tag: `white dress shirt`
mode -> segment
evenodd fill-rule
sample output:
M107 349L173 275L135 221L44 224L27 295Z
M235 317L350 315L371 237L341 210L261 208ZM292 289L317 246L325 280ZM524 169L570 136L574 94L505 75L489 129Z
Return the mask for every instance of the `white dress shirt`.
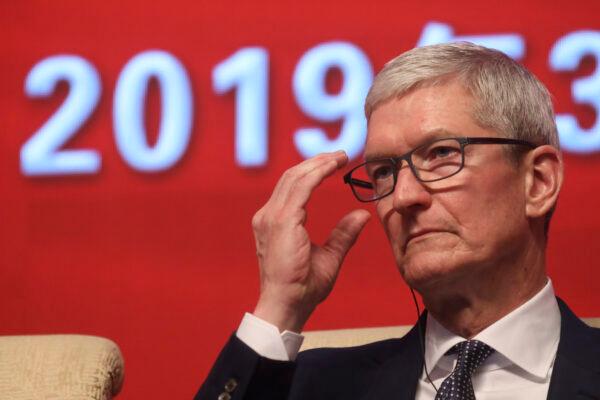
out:
M298 353L304 338L301 334L286 330L281 333L277 327L249 313L245 313L244 317L236 333L237 337L261 356L270 359L282 361L294 361Z
M477 400L498 400L502 399L529 400L546 399L549 387L552 369L559 342L561 320L560 313L551 282L549 279L544 288L528 301L476 335L473 339L484 342L495 350L473 374L472 381ZM456 362L457 355L444 355L450 348L466 339L452 333L439 324L432 316L428 313L425 337L425 361L429 371L429 376L438 389L446 377L450 375ZM435 399L435 391L423 372L417 388L416 400Z
M551 282L549 279L544 288L528 301L476 335L473 339L482 341L496 350L475 372L472 377L473 387L478 400L497 400L501 399L526 400L546 399L560 335L560 313ZM288 331L279 334L278 328L246 312L236 336L263 357L284 361L295 360L304 336ZM465 339L452 333L439 324L432 316L428 313L425 337L425 361L429 371L429 375L438 390L443 380L453 371L457 355L444 355L450 348ZM417 388L416 400L430 400L435 398L435 390L428 380L424 370Z

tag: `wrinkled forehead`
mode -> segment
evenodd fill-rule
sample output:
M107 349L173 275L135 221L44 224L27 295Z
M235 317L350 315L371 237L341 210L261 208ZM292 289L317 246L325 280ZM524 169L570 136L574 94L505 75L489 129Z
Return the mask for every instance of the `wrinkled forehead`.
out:
M420 87L400 97L391 98L381 104L373 111L369 120L365 152L365 158L372 159L378 156L390 156L402 154L430 140L448 137L453 137L481 135L488 136L492 135L483 128L477 125L473 117L473 97L460 83L454 81L440 85Z
M403 97L418 89L428 87L441 86L454 83L461 85L468 93L472 93L472 88L469 87L469 84L464 75L453 72L426 77L413 81L409 80L401 85L396 85L392 82L385 86L384 85L386 78L381 78L377 75L365 102L365 115L368 121L372 113L381 105L394 98L398 98ZM412 75L411 71L406 71L406 75Z

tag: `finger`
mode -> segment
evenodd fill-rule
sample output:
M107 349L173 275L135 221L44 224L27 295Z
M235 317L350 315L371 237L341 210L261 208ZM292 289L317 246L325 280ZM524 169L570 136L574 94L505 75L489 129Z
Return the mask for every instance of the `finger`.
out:
M302 207L308 200L312 191L323 179L332 174L338 169L347 164L348 159L344 151L338 151L331 153L323 153L309 159L291 168L285 172L278 182L269 201L274 207L282 207L288 205L290 200L295 198L300 201L295 201L293 207ZM310 178L305 182L306 178Z
M336 164L341 166L347 164L347 157L344 151L337 151L330 153L322 153L314 157L308 159L285 171L274 190L288 191L290 186L293 186L294 182L308 174L316 170L319 170L334 160Z
M369 212L360 208L348 214L341 219L333 230L323 247L323 249L335 257L338 263L341 264L344 258L358 237L364 227L369 220L371 216Z
M315 189L327 178L334 174L338 170L347 164L348 158L342 153L343 157L330 159L320 164L313 166L315 167L303 175L291 181L281 194L280 201L284 202L286 207L291 210L296 210L305 207Z

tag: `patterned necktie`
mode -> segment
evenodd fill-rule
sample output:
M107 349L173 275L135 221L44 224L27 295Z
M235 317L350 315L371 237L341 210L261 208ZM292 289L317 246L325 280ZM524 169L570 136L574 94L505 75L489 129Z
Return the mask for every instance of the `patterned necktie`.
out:
M485 360L494 350L484 343L476 340L469 340L456 344L448 353L458 353L457 363L452 373L443 381L434 400L475 400L475 396L471 380L471 375Z

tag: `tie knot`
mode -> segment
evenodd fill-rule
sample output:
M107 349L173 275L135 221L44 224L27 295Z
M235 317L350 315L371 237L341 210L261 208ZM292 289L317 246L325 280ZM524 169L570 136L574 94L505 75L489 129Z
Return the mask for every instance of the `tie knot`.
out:
M477 367L481 365L489 355L493 353L494 349L482 342L475 340L468 340L459 343L452 347L448 353L453 354L458 354L457 363L452 373L443 381L437 394L434 400L475 400L475 396L471 380L471 376Z
M484 343L476 340L469 340L458 343L450 351L458 353L457 364L457 369L466 371L470 377L473 373L494 351L491 347Z

